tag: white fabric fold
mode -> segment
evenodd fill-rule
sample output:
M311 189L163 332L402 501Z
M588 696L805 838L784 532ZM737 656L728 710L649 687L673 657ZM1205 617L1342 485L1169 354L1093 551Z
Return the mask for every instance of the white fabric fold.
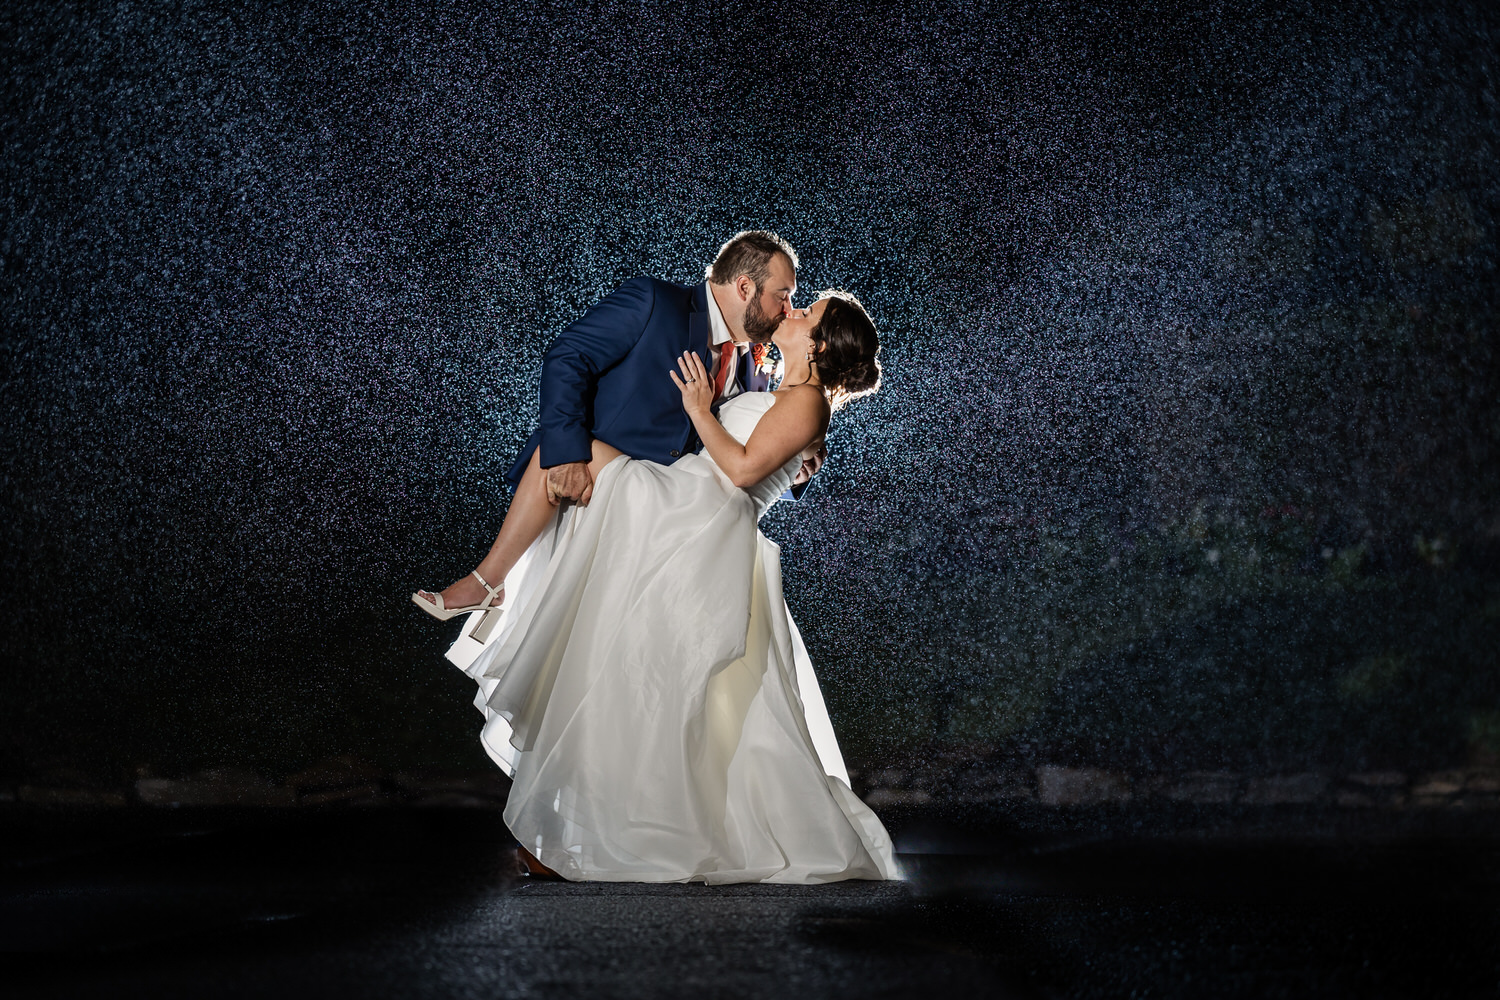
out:
M570 879L608 881L805 882L898 877L889 838L877 817L854 795L812 666L782 594L779 548L757 530L758 518L786 487L800 463L796 458L752 490L737 489L706 455L689 455L670 467L620 457L603 469L588 508L566 507L507 577L505 617L486 646L462 638L447 655L480 686L476 703L486 720L481 738L487 752L514 780L504 817L517 838L550 867ZM743 442L775 397L754 392L725 403L719 419Z

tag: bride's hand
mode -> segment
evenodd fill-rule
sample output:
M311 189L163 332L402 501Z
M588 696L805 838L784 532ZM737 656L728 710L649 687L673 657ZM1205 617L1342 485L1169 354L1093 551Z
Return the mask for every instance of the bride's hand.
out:
M713 384L701 359L694 352L685 352L678 360L678 366L681 376L676 372L668 372L681 392L684 409L690 417L710 413L714 395Z

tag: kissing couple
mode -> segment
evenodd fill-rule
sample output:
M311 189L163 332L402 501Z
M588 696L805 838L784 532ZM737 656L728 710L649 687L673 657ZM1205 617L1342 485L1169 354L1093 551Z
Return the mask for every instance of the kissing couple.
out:
M560 333L542 363L539 425L508 474L515 495L494 544L473 573L437 594L413 593L416 605L440 620L468 612L472 620L447 656L477 682L484 749L514 781L503 816L534 869L581 881L810 883L897 877L889 836L877 817L854 795L810 660L782 594L779 548L758 531L758 520L777 499L797 496L825 458L824 437L833 411L880 385L876 327L856 297L825 291L808 308L793 308L798 255L775 233L745 230L725 243L700 284L684 285L642 276L626 282ZM766 344L780 352L779 381L768 369Z

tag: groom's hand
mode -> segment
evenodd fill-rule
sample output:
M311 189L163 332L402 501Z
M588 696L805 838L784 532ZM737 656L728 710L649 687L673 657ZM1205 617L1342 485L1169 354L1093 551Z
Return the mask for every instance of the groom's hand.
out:
M828 457L828 451L825 443L820 445L816 453L811 456L804 458L802 465L793 480L793 485L800 485L809 481L820 469Z
M551 467L545 470L548 502L556 507L563 499L575 500L582 506L586 506L591 498L593 490L593 482L589 472L589 464L585 460Z

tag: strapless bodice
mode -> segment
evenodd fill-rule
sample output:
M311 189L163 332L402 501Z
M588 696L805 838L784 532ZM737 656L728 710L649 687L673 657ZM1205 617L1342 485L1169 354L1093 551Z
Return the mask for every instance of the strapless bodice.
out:
M768 392L746 392L725 401L718 410L718 418L730 435L743 445L748 440L760 420L776 402L775 394ZM781 467L756 484L744 489L757 504L757 516L764 513L790 486L802 463L801 455L794 455ZM704 457L709 457L705 448Z

